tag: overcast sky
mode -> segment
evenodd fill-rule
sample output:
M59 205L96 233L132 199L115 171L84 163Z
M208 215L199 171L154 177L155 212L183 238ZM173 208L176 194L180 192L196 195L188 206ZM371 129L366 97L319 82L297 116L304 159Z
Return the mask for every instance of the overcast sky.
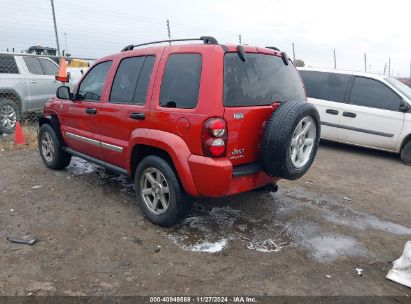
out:
M64 32L67 38L67 49L73 56L90 57L99 57L117 52L127 44L167 38L166 19L170 20L172 38L211 35L225 43L238 43L238 35L242 34L242 42L246 44L265 46L276 46L285 51L292 57L291 43L295 43L296 58L303 59L308 66L333 68L333 48L337 51L337 68L343 69L364 70L364 53L367 54L367 68L376 73L382 73L390 56L392 76L409 76L411 55L411 1L399 0L386 1L342 0L326 1L266 0L254 1L236 0L212 1L178 0L169 1L163 0L140 1L136 0L55 0L55 5L60 45L63 50L66 46ZM50 0L1 0L0 39L0 52L13 47L20 51L32 45L56 46L51 9Z

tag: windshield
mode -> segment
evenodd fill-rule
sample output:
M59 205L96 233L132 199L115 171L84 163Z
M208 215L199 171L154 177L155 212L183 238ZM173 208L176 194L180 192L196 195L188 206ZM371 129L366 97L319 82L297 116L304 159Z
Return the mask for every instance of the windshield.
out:
M404 95L411 101L411 88L406 85L398 80L394 78L385 78L385 80L399 91Z
M224 105L230 107L234 107L264 105L269 105L276 101L284 102L287 101L299 101L306 100L305 92L302 82L296 69L292 64L285 65L281 57L269 55L246 53L247 62L243 62L239 57L237 53L226 53L224 60Z

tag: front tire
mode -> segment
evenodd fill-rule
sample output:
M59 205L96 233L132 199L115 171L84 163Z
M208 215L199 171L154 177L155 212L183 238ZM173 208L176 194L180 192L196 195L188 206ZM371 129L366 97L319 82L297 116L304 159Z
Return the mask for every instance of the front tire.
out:
M14 132L17 121L19 121L20 117L19 107L17 105L13 100L7 99L0 99L0 134L4 133L6 134L10 134Z
M401 159L403 163L409 166L411 166L411 140L409 140L403 147L400 154Z
M63 151L61 144L53 128L48 124L43 124L40 128L38 136L38 146L41 157L45 165L49 168L55 170L61 170L67 167L71 160L71 155Z
M147 156L138 164L136 171L134 185L138 204L147 218L153 223L165 227L170 227L184 218L188 207L186 202L184 202L184 193L182 188L174 171L168 162L161 158L156 156Z

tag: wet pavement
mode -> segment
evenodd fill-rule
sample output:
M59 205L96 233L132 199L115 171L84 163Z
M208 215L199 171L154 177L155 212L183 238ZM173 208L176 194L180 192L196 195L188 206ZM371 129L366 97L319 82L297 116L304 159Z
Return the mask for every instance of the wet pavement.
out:
M57 294L64 295L111 295L152 294L160 290L166 295L170 292L181 294L233 294L238 292L262 295L408 295L408 288L384 279L393 261L399 257L406 241L411 238L411 190L408 186L411 168L402 165L394 155L331 145L321 147L316 163L305 177L297 181L280 181L278 192L251 192L229 197L214 199L192 199L193 208L185 220L173 228L167 229L155 226L146 220L136 205L133 184L126 177L110 174L104 169L74 157L68 169L58 172L45 169L36 151L0 152L0 165L5 178L0 180L1 203L0 210L0 268L0 294L15 295L28 294L38 289L37 295ZM14 244L5 239L10 236L23 238L27 235L38 237L38 242L31 246Z
M244 248L266 253L272 252L276 253L289 246L299 247L307 251L309 257L320 262L328 262L336 260L341 256L375 256L356 237L358 230L370 229L383 231L395 235L406 235L411 236L411 228L406 227L389 221L382 220L372 215L355 211L350 208L351 201L350 197L336 198L329 197L323 194L307 191L302 188L296 188L276 193L272 192L263 193L241 194L249 199L248 203L253 205L253 210L232 204L221 203L222 199L194 199L195 203L190 213L184 221L165 233L166 238L184 250L211 253L227 250L232 242L240 242ZM74 158L66 171L93 184L105 187L109 185L113 191L126 192L130 199L134 199L134 193L132 181L123 176L107 174L104 169L78 158ZM349 233L341 234L341 225L349 229ZM237 196L228 199L234 201Z

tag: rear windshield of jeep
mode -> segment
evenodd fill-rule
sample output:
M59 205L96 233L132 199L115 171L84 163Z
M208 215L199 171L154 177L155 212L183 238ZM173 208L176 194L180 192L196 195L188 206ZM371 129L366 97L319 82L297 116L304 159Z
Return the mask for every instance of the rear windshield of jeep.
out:
M285 65L281 57L269 55L247 53L245 62L241 60L237 53L226 53L224 60L224 94L223 98L224 106L233 107L269 105L274 102L299 101L306 100L305 93L302 82L295 67L291 64Z

